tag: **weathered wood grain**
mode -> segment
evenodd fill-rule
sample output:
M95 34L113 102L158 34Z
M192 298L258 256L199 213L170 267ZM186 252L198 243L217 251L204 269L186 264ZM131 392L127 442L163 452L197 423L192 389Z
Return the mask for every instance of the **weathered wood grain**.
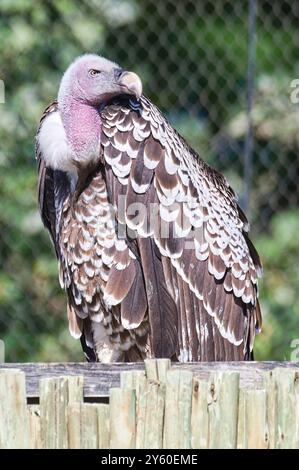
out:
M74 402L68 405L68 447L71 449L97 449L99 440L98 435L98 405L94 404L79 402Z
M136 415L135 411L136 405L136 391L130 389L112 388L110 391L110 402L109 406L110 414L110 448L115 449L130 449L135 448L136 442Z
M136 386L136 448L149 449L161 449L163 444L163 426L164 416L165 394L165 383L159 381L159 379L148 378L141 372L138 376Z
M276 441L274 446L279 449L299 449L299 374L295 369L289 370L278 368L273 371L273 378L275 382L276 394L276 408L275 437Z
M244 392L245 410L245 432L244 447L250 449L267 449L269 446L268 427L267 420L267 399L266 390L247 390Z
M136 391L136 386L139 374L145 375L143 371L136 370L132 370L130 371L124 371L121 373L120 382L120 386L121 388L130 389L135 389Z
M191 415L192 393L192 384L193 376L190 370L179 370L171 369L167 371L165 403L164 430L163 443L163 447L167 449L191 449Z
M46 449L68 449L67 418L68 392L68 380L65 376L59 378L45 378L40 380L40 418L42 438L42 447Z
M25 377L23 372L13 369L9 371L0 370L0 449L29 448L29 416L26 407Z
M269 448L274 450L276 441L276 437L275 432L276 434L277 408L276 410L277 396L276 398L277 393L275 379L273 375L273 370L265 372L264 377L264 386L266 390L267 396L267 416L268 430Z
M191 426L191 445L193 449L207 449L209 446L209 425L208 402L208 381L204 380L201 380L197 378L193 378L192 403Z
M0 369L0 448L115 448L179 448L299 448L299 370L296 363L284 363L287 367L273 368L273 364L262 364L235 363L231 366L217 363L207 364L170 365L168 360L150 360L145 362L145 368L138 369L141 363L123 371L118 365L109 365L111 370L121 372L120 382L123 388L111 388L109 405L90 403L86 401L97 401L98 396L83 398L84 377L89 380L90 365L79 365L80 376L72 374L79 368L71 367L72 375L67 373L63 376L43 377L40 382L40 405L26 405L26 393L25 372L11 367ZM97 375L94 371L93 379L101 380L101 372L108 370L96 364ZM240 388L240 377L243 373L243 388ZM53 368L57 373L57 364Z
M27 410L28 408L29 422L29 447L32 449L38 449L42 448L41 430L40 413L40 409L39 405L28 405Z
M209 448L216 449L226 448L227 449L234 449L237 445L238 419L239 393L239 372L231 371L224 372L222 371L213 373L209 382L208 397L209 431Z
M144 370L144 363L122 363L108 364L85 363L0 363L0 368L20 369L26 373L26 386L27 396L33 398L39 396L39 382L40 378L67 376L84 376L84 397L88 398L97 397L105 397L109 396L109 388L120 387L120 375L122 371L140 370ZM198 378L208 380L212 372L216 370L223 371L229 370L239 372L240 376L240 384L241 388L264 388L262 372L272 370L277 367L288 368L297 368L299 371L299 362L256 362L222 362L200 363L189 363L185 364L177 363L172 363L172 369L191 370Z
M245 399L246 389L240 389L239 392L238 416L237 442L237 449L245 449L246 447L246 410Z
M105 404L97 404L98 418L98 448L101 449L105 449L109 448L110 432L110 414L109 405Z

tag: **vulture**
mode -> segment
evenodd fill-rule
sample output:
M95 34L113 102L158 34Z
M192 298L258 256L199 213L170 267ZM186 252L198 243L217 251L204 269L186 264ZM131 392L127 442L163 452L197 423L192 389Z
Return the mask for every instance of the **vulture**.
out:
M38 199L41 218L50 235L58 258L60 283L67 296L67 311L70 334L80 340L87 360L103 362L141 361L148 357L157 358L162 357L181 362L198 361L236 361L252 359L255 334L261 330L261 319L257 281L262 272L259 256L248 237L249 225L226 178L204 162L167 120L160 111L142 92L142 82L137 74L124 70L115 63L93 53L76 58L63 75L56 100L44 112L36 135L36 157L38 164Z

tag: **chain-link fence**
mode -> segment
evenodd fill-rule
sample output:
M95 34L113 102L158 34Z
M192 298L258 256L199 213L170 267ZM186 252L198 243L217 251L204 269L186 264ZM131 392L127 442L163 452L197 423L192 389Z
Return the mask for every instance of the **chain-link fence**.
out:
M55 1L2 0L0 4L0 91L0 250L0 338L5 340L7 360L82 360L80 346L68 335L65 308L65 297L58 287L56 262L48 237L39 220L36 198L36 172L34 158L34 134L41 111L56 95L62 72L76 56L88 51L99 53L138 73L143 81L145 93L162 109L172 123L213 167L224 172L239 195L252 223L252 237L258 248L265 266L265 278L261 286L261 297L264 316L264 330L257 342L257 359L289 359L293 350L291 341L299 337L299 296L298 292L299 216L298 204L299 148L299 83L295 81L299 75L299 0L222 0L167 0L159 2L151 0L115 0ZM252 133L248 132L250 121Z

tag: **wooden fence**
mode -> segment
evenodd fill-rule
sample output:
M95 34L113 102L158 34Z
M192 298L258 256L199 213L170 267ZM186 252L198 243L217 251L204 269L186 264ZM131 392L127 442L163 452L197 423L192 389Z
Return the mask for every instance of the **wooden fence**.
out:
M299 363L226 363L173 365L167 360L149 360L142 364L129 365L69 364L24 364L20 365L2 364L0 371L0 448L144 448L148 449L249 448L299 448Z

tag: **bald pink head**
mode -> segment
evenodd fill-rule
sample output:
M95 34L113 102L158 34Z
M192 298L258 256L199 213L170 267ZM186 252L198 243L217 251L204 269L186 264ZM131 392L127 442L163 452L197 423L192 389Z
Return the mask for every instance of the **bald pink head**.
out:
M87 54L80 57L73 62L66 71L61 82L58 97L59 103L64 107L69 99L74 99L80 102L97 106L115 96L122 94L128 94L135 95L138 100L142 93L142 84L140 79L135 73L123 71L117 64L102 57L92 54Z
M135 73L124 71L115 63L97 55L91 54L87 54L78 58L69 66L64 75L61 82L58 95L58 106L69 143L78 160L89 159L93 153L95 159L98 155L100 128L99 106L104 104L115 96L127 94L132 95L139 99L142 93L142 84L140 79Z

